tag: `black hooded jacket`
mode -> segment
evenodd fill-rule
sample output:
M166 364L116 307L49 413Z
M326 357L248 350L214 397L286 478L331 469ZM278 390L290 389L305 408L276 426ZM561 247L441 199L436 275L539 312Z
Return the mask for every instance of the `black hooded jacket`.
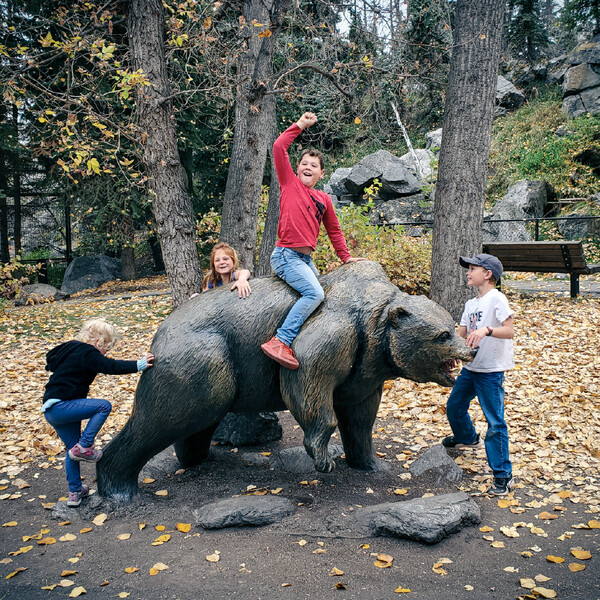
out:
M69 341L53 348L46 355L47 363L45 369L52 372L45 389L43 402L49 399L71 400L85 398L89 392L89 388L98 373L111 374L137 373L137 361L118 360L105 357L98 349L89 344L78 341Z

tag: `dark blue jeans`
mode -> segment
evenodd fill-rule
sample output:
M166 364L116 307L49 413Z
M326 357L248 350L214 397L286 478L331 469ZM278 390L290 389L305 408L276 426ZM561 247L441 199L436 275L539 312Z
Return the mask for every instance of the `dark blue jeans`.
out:
M276 247L271 256L271 266L276 275L301 294L301 296L292 307L285 320L275 335L283 343L290 346L297 335L302 325L324 300L324 292L317 278L319 274L310 256L296 251L290 248Z
M461 443L473 443L477 434L468 412L471 401L477 396L488 425L485 441L485 447L489 464L495 477L512 477L512 467L509 457L509 445L507 427L504 416L504 391L503 386L504 372L483 373L475 372L463 368L452 390L447 403L447 416L454 435L457 441Z
M108 400L85 398L56 403L44 412L45 418L55 430L65 445L67 450L65 464L66 476L70 492L79 492L82 488L80 473L80 463L71 459L67 453L77 442L84 447L89 447L93 445L96 436L113 408ZM81 433L81 421L89 419L82 435Z

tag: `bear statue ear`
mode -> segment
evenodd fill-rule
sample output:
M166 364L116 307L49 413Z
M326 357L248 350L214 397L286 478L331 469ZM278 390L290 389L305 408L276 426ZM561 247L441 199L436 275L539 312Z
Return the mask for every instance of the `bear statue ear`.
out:
M388 310L388 318L393 327L399 327L399 322L402 317L408 316L409 312L402 307L393 307Z

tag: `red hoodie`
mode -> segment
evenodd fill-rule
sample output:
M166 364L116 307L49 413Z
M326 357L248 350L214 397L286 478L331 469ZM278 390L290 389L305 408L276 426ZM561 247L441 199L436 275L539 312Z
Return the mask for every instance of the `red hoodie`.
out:
M277 246L291 248L308 246L314 250L317 243L321 220L324 224L328 235L339 258L345 263L351 257L336 214L330 196L322 191L308 188L300 180L291 166L287 150L295 138L303 131L297 124L293 124L277 138L273 147L273 153L276 170L281 190Z

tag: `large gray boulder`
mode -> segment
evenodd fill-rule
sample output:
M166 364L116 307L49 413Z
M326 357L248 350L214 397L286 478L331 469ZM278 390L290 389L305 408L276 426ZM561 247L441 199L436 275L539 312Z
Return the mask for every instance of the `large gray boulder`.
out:
M345 186L350 194L362 194L377 178L382 183L381 194L390 197L404 196L414 194L420 191L419 181L398 157L385 150L381 150L364 158L352 168L345 180Z
M600 35L596 35L591 41L577 47L568 58L569 67L564 76L563 89L563 111L573 118L587 114L595 115L600 114Z
M273 496L243 496L236 498L232 498L208 504L193 511L197 525L207 529L218 529L238 526L261 526L276 522L293 513L296 509L288 498Z
M557 221L557 226L560 233L566 240L582 240L591 236L598 236L600 233L600 217L596 218L580 218L591 215L573 212L563 216L568 217Z
M356 517L358 531L366 535L385 536L408 539L433 544L454 533L466 526L478 524L481 520L480 511L478 505L462 492L414 499L407 501L381 504L362 509L358 513Z
M431 484L437 487L444 484L452 483L456 484L462 480L464 475L463 471L449 455L441 444L437 444L429 449L410 466L410 473L415 477L419 477L426 476L434 482Z
M426 150L431 150L434 154L438 154L441 147L443 130L440 128L429 132L425 135L426 145Z
M344 184L344 181L351 171L351 168L338 168L331 175L328 182L323 188L325 192L332 196L341 197L349 192Z
M431 221L433 218L433 207L431 202L426 198L424 194L414 194L416 195L406 197L391 199L377 204L377 210L383 221L389 224L396 224L420 221Z
M412 174L423 182L432 182L435 178L437 171L435 165L437 159L435 153L428 149L415 149L414 153L408 152L399 159L409 169ZM415 154L417 159L415 161ZM419 165L416 164L418 160Z
M522 180L509 187L504 197L496 203L491 212L495 219L520 219L530 217L543 217L546 212L548 202L552 200L554 193L552 188L547 182L543 181Z
M539 181L521 180L509 188L503 198L492 208L491 213L484 221L483 230L483 242L510 242L531 241L531 236L523 224L519 222L508 222L506 220L542 217L546 214L548 202L554 197L554 192L551 186L545 181Z
M119 278L121 273L121 260L103 255L89 255L75 258L69 265L66 271L61 288L61 292L68 294L72 294L90 288L95 288L102 284Z
M515 85L499 74L497 78L496 100L495 117L502 116L521 107L525 100L525 96L521 91L517 89Z
M213 436L213 440L226 444L237 446L248 446L259 445L281 439L283 432L281 425L276 414L271 412L266 412L262 413L228 413L218 426Z
M69 296L56 288L47 284L38 283L36 284L24 285L14 303L17 306L21 306L27 304L37 304L52 301L63 300Z

